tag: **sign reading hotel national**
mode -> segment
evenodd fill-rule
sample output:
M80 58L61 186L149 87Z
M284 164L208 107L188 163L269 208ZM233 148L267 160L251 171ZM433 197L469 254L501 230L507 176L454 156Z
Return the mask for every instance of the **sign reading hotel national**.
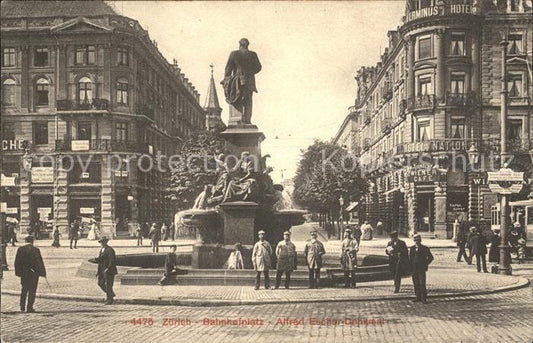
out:
M460 5L452 5L447 8L440 6L433 6L412 11L409 12L405 17L404 22L409 22L414 20L423 18L449 14L468 14L472 13L470 5L458 4Z

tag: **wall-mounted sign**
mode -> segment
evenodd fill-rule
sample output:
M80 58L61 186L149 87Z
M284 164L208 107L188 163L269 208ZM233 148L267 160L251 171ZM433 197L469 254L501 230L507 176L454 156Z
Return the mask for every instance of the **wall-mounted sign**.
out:
M412 169L409 171L408 180L410 182L416 182L414 183L423 182L433 182L438 181L438 176L439 176L436 169L430 168L432 169Z
M84 172L81 174L81 178L82 178L86 179L90 177L90 174L88 172Z
M407 22L419 19L424 18L442 15L453 14L468 14L472 13L472 9L470 5L462 4L455 5L451 5L446 7L442 6L432 6L415 10L408 12L403 21Z
M16 207L8 207L5 212L7 214L17 214L18 212L18 208Z
M90 141L88 140L72 140L71 143L71 147L72 151L85 151L90 150Z
M0 211L1 213L5 213L7 209L7 203L5 202L1 202L0 205Z
M13 151L22 150L24 149L23 142L25 141L21 140L2 140L2 150L5 151Z
M515 172L511 169L507 168L502 168L496 172L487 172L488 176L488 181L489 187L492 192L499 194L515 194L520 192L525 182L523 172Z
M94 208L90 207L80 207L80 214L94 214Z
M1 174L0 183L1 186L3 187L16 186L16 178L13 176L9 177L4 175L5 174Z
M31 175L32 183L53 183L54 180L54 176L53 167L32 167L31 171Z

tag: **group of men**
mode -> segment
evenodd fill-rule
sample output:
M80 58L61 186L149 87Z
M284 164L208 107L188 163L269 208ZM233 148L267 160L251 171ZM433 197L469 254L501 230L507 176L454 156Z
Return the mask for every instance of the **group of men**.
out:
M287 290L290 286L290 278L292 271L297 269L297 257L296 248L290 239L290 232L286 231L283 234L283 240L279 242L275 250L276 262L276 276L275 289L279 288L283 274L285 274L285 281L284 285ZM255 244L252 251L252 264L256 272L255 289L259 290L261 274L264 273L265 283L265 289L270 289L269 271L273 261L274 253L269 242L265 240L265 232L261 229L258 233L259 240ZM311 238L306 244L304 252L305 257L309 271L309 288L319 288L320 272L322 265L322 257L325 253L324 245L317 238L317 231L311 232Z
M421 238L420 234L416 233L413 238L415 244L408 249L406 243L398 238L398 233L395 231L390 234L391 240L388 244L386 249L386 253L389 257L389 264L390 270L394 277L394 293L398 293L400 289L402 277L411 273L413 283L416 297L412 302L421 302L425 304L427 301L426 274L429 265L434 259L432 254L429 248L421 243Z

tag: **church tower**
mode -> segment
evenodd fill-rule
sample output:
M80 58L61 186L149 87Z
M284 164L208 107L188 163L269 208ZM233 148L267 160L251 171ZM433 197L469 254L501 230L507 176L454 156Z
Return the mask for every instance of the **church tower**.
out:
M205 104L204 109L206 113L206 130L212 130L218 126L226 126L222 121L221 116L222 109L220 106L217 94L213 73L213 66L211 63L211 78L209 86Z

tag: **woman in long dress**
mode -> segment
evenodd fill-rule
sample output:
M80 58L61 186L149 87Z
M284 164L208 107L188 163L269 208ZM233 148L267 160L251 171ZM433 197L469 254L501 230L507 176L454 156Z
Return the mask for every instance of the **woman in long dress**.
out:
M97 225L95 221L93 221L91 227L91 228L88 234L87 239L90 240L96 240L97 238L96 229L97 231Z

